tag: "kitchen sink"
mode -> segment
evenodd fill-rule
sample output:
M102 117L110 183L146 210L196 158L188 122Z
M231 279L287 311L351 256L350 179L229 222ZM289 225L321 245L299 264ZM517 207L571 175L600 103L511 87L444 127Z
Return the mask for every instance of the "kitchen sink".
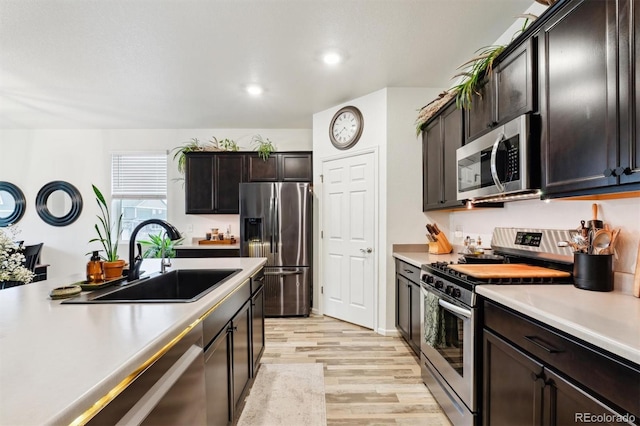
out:
M66 304L81 303L157 303L190 302L196 301L238 273L241 269L179 269L163 273L159 273L130 282L114 289L110 288L89 293L61 302Z

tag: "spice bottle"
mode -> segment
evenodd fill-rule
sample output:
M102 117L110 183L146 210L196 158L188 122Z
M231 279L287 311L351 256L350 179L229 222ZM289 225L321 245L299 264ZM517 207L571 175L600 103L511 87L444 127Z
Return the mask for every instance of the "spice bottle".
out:
M104 281L104 276L103 263L100 258L98 251L94 251L87 265L86 270L87 281L91 283L98 283Z

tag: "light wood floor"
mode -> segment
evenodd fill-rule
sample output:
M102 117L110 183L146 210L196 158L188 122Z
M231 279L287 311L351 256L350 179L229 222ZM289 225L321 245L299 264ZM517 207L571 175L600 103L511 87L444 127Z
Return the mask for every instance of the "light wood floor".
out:
M266 348L262 359L262 363L322 363L324 367L327 425L375 425L392 424L415 425L451 425L421 380L420 369L417 359L402 338L386 337L352 324L321 316L312 316L308 318L269 318L265 320Z

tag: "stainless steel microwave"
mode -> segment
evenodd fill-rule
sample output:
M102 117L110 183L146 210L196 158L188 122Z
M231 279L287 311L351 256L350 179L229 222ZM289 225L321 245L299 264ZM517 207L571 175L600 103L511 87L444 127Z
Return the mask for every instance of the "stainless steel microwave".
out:
M525 114L496 128L484 135L463 146L456 151L457 168L457 200L464 200L468 199L475 202L491 199L498 201L501 197L521 195L523 197L539 196L539 164L539 155L534 155L540 149L532 150L531 123L531 115Z

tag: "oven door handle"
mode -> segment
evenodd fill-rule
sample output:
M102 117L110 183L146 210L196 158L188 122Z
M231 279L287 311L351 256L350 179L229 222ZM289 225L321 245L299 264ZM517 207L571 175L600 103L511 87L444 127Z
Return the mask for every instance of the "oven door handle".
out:
M454 313L456 313L465 317L466 318L471 318L472 313L471 311L457 306L446 301L442 299L438 299L438 304L442 307Z
M500 192L504 192L505 188L504 184L500 181L497 170L497 152L500 144L505 138L504 133L501 133L496 140L493 146L491 153L490 168L492 177L495 184L497 188Z

